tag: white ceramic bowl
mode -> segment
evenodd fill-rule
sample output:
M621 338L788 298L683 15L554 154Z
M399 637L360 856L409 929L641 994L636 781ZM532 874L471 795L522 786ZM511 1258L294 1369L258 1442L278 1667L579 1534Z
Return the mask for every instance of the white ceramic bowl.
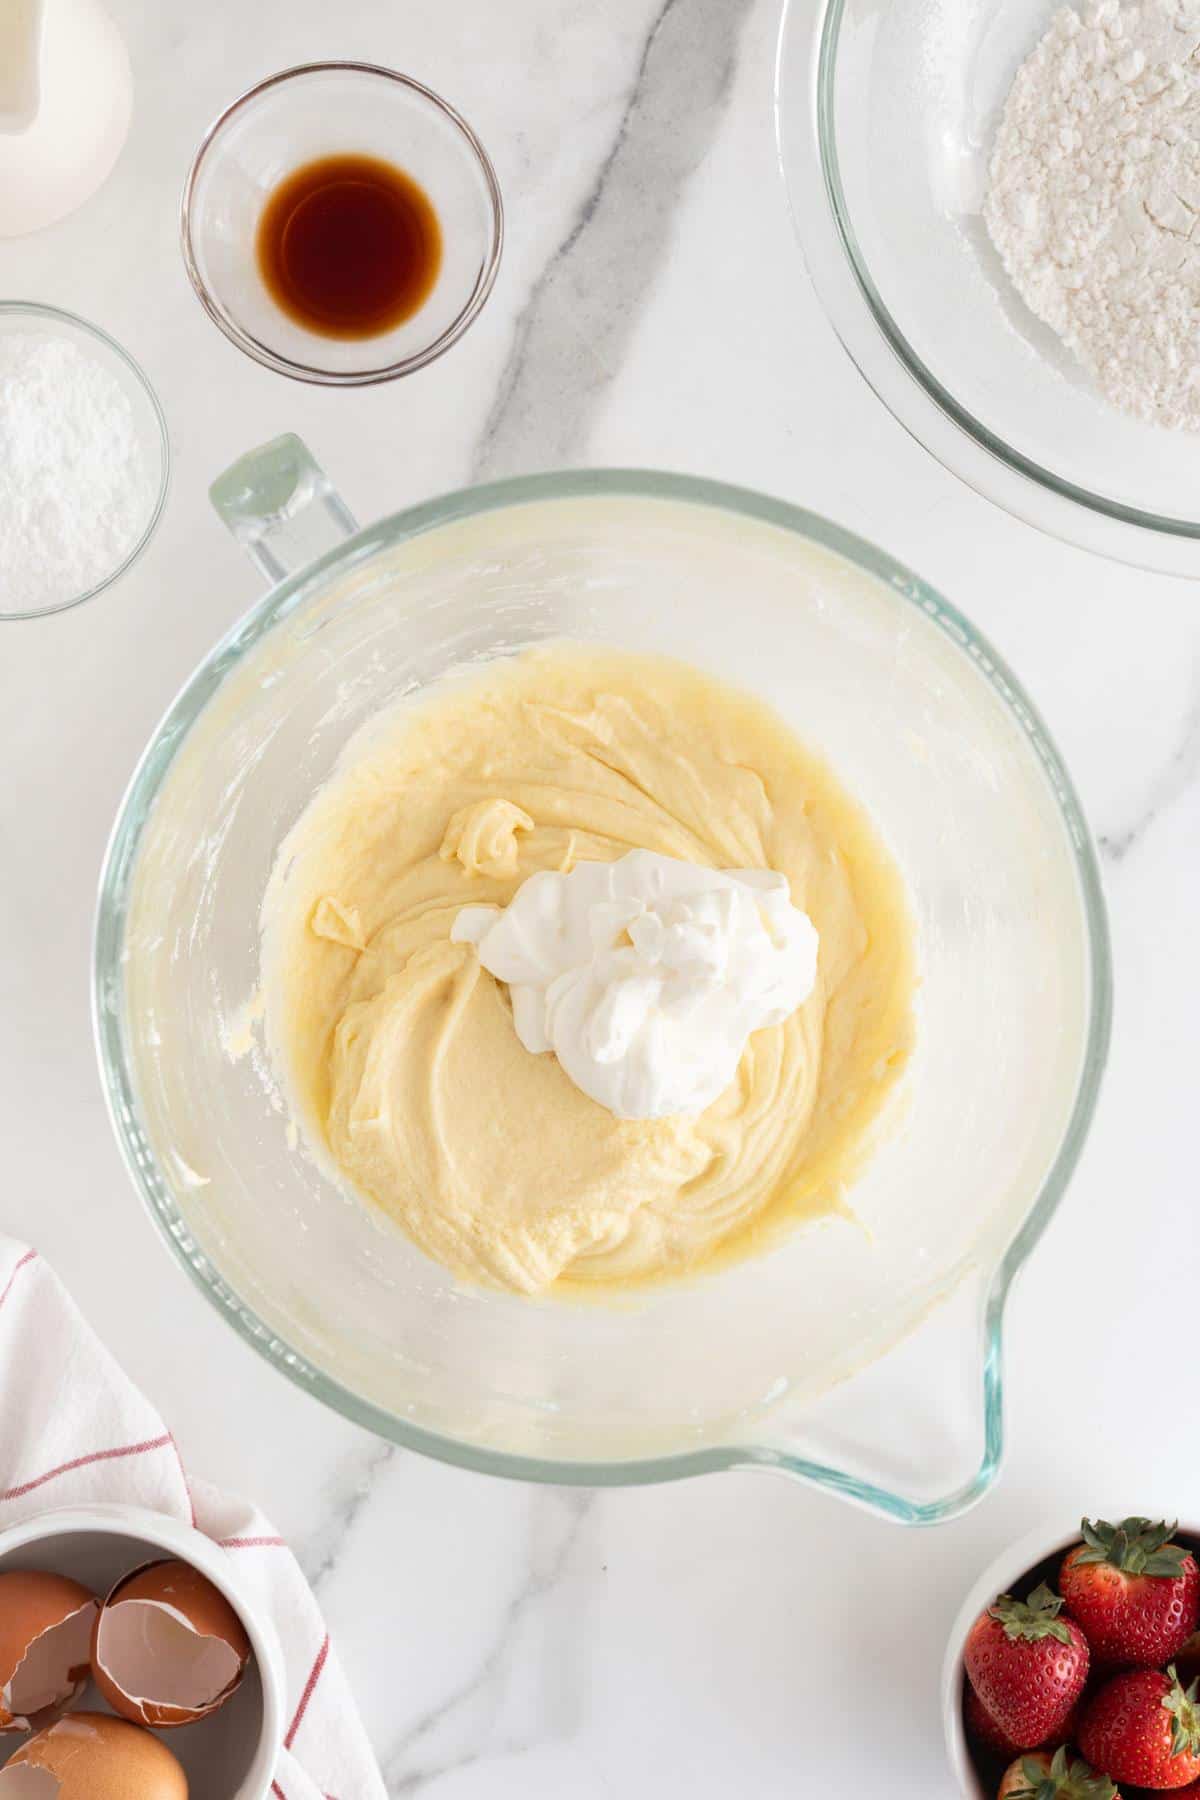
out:
M284 1727L284 1689L281 1658L272 1626L257 1610L227 1556L205 1535L166 1517L139 1508L101 1505L46 1512L0 1534L0 1569L42 1569L74 1577L102 1597L122 1575L148 1561L169 1557L186 1561L207 1576L233 1606L246 1629L254 1654L237 1693L207 1721L159 1734L182 1763L188 1776L190 1800L265 1800L271 1786ZM111 1710L92 1689L77 1702L80 1707L107 1712ZM0 1741L0 1765L25 1739L15 1735Z
M957 1792L969 1800L995 1800L991 1790L983 1784L976 1771L963 1722L964 1644L977 1615L1000 1594L1011 1592L1024 1576L1050 1558L1057 1564L1066 1551L1082 1541L1077 1521L1069 1529L1057 1530L1043 1522L1001 1553L982 1573L968 1592L951 1628L942 1672L941 1693L945 1742ZM1200 1542L1200 1524L1179 1521L1178 1534L1193 1547ZM1113 1520L1127 1516L1129 1508L1106 1511L1098 1515ZM1173 1512L1150 1509L1148 1516L1173 1518Z

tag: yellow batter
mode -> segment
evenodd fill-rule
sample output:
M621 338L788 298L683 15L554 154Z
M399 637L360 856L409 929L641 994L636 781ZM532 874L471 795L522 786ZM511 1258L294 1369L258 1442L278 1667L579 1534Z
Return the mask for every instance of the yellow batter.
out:
M560 644L492 665L484 675L446 684L351 754L310 804L282 847L264 909L268 1033L307 1128L354 1185L400 1223L422 1249L462 1277L527 1294L573 1283L642 1280L693 1269L709 1257L754 1249L782 1223L834 1209L865 1148L865 1136L911 1050L913 970L912 925L900 877L865 816L825 767L759 702L678 663ZM622 1122L572 1084L551 1054L531 1056L516 1037L505 988L481 967L473 945L450 943L450 927L463 904L505 904L528 875L587 859L615 859L636 846L719 868L768 867L787 874L794 903L809 913L820 935L818 982L810 998L785 1024L752 1035L733 1085L701 1116Z

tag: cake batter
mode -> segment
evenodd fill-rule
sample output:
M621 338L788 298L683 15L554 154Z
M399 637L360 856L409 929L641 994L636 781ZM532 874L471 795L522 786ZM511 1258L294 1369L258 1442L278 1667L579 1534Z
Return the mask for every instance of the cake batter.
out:
M914 973L911 919L900 875L867 818L831 773L764 704L681 663L562 644L493 663L482 674L442 683L350 750L283 843L264 905L264 974L269 1041L307 1133L347 1179L455 1275L522 1294L660 1278L759 1247L784 1226L834 1209L860 1165L873 1124L911 1052ZM535 870L566 870L583 860L612 861L639 847L712 868L778 870L819 933L818 977L810 995L786 1021L751 1035L732 1084L701 1114L622 1120L573 1084L552 1054L531 1055L516 1036L507 988L482 967L474 944L450 939L463 906L504 905Z

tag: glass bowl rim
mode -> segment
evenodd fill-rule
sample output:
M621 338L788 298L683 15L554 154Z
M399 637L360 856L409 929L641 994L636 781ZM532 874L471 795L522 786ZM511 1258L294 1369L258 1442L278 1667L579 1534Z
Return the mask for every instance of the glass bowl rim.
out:
M93 948L93 1023L105 1100L126 1168L163 1240L193 1282L243 1339L305 1391L385 1440L471 1470L538 1482L603 1487L654 1483L733 1468L772 1467L841 1493L903 1523L930 1524L958 1515L981 1498L997 1475L1003 1452L1003 1314L1009 1288L1055 1211L1078 1160L1093 1114L1109 1045L1112 1005L1111 944L1096 852L1075 789L1039 713L1003 659L959 611L919 577L868 541L809 510L749 489L688 475L616 468L518 476L449 493L387 516L353 535L267 592L218 642L183 684L141 755L117 813L101 872ZM596 498L667 500L692 504L778 527L831 551L884 583L900 605L911 605L937 625L991 686L1035 751L1057 803L1079 883L1088 958L1089 1004L1087 1035L1074 1101L1057 1153L1011 1243L990 1276L984 1310L984 1450L977 1472L962 1488L936 1501L921 1503L770 1445L733 1442L638 1459L586 1461L544 1458L468 1443L401 1419L314 1367L241 1299L191 1237L138 1126L138 1098L124 1054L120 1009L106 1004L120 979L126 900L140 840L163 782L191 726L241 658L306 602L334 569L343 574L397 543L476 515L536 502Z
M383 383L417 371L437 359L456 343L478 317L494 286L503 252L505 230L503 198L496 170L480 139L462 114L448 101L416 78L386 66L358 60L325 60L294 65L260 80L234 98L210 124L197 147L186 178L180 205L180 237L182 254L188 278L207 315L236 347L272 371L312 384L335 387L359 387ZM235 116L278 86L331 72L348 73L380 78L421 97L454 126L482 173L491 209L491 234L488 255L470 296L448 326L430 344L395 362L342 371L323 368L285 356L246 331L211 291L199 269L193 230L195 192L202 166Z
M86 591L54 604L15 611L0 611L0 623L26 621L69 611L95 598L130 570L148 546L162 517L168 495L172 467L169 434L165 415L156 391L144 369L125 347L100 326L65 308L40 302L15 299L0 301L0 326L7 317L22 316L65 324L95 339L116 355L148 399L158 432L161 466L157 496L145 526L135 544L118 565Z
M910 343L885 301L862 251L843 184L835 120L834 85L847 0L822 0L814 16L796 0L784 0L776 48L774 109L777 156L797 237L826 315L857 370L896 420L950 471L988 499L1053 536L1134 565L1192 578L1200 574L1200 511L1194 520L1151 511L1075 483L1009 444L955 398ZM790 148L812 165L805 198L813 202L818 186L825 205L818 213L798 204L789 167ZM808 65L808 93L784 89L792 39L809 31L809 49L795 54ZM850 282L844 284L829 265L830 253L840 261ZM802 126L791 116L806 101L810 115Z

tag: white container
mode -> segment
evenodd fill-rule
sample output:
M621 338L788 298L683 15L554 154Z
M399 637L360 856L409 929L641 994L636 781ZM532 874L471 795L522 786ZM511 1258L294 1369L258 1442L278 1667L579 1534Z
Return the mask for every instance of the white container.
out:
M995 1800L977 1775L964 1728L962 1702L964 1677L963 1652L968 1634L978 1614L998 1596L1012 1591L1025 1575L1050 1558L1057 1564L1069 1549L1083 1541L1077 1520L1071 1528L1059 1532L1044 1522L1001 1553L981 1574L966 1596L951 1628L942 1672L941 1691L945 1742L957 1792L968 1800ZM1200 1538L1200 1525L1180 1521L1178 1535L1193 1547ZM1116 1520L1128 1514L1118 1510L1096 1515ZM1153 1510L1147 1516L1173 1518L1173 1513ZM1056 1578L1051 1584L1057 1590Z
M124 42L99 0L0 0L0 238L16 237L41 229L74 212L108 178L127 136L132 112L132 75Z
M39 1569L71 1576L103 1597L120 1577L148 1561L175 1558L191 1564L212 1581L238 1613L254 1653L237 1693L210 1718L188 1727L157 1733L180 1760L188 1776L190 1800L264 1800L270 1789L284 1729L284 1689L282 1663L273 1628L255 1607L228 1556L201 1532L144 1509L112 1504L47 1512L0 1534L0 1570ZM78 1700L76 1708L111 1711L92 1689ZM0 1764L26 1739L14 1736L0 1740Z

